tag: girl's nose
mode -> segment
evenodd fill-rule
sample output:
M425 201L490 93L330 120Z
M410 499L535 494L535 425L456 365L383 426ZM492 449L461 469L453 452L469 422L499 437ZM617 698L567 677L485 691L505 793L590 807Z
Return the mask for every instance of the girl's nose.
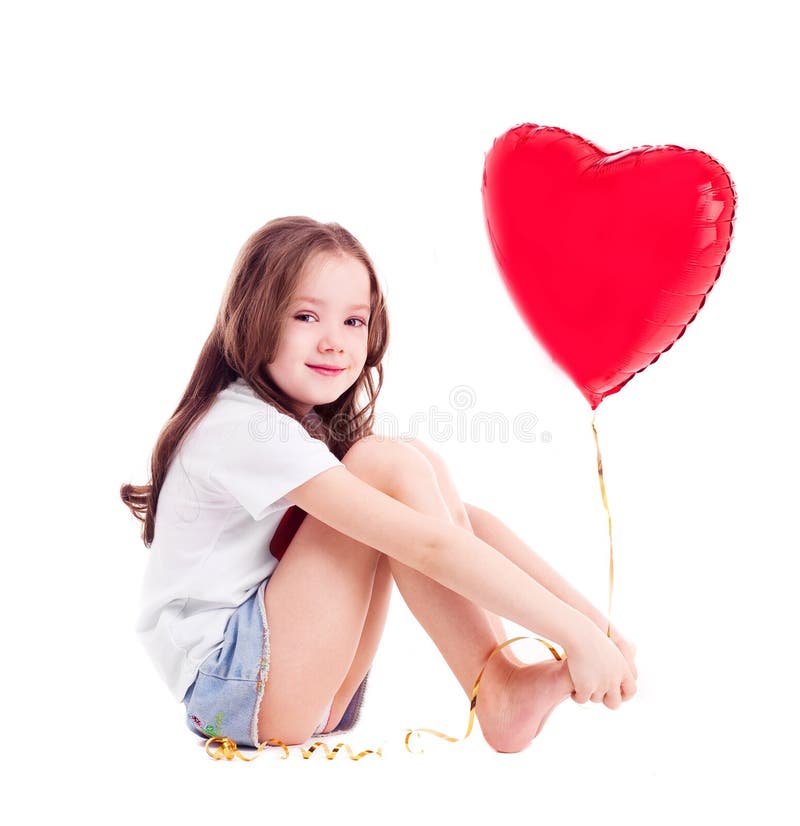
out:
M326 350L333 349L339 351L343 349L341 338L339 332L336 333L328 331L322 337L320 341L320 348Z

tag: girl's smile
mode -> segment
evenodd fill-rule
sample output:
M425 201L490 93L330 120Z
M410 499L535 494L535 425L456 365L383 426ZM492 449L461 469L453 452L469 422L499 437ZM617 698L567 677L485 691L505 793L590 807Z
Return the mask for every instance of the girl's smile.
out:
M275 359L267 365L268 372L277 385L295 401L296 410L301 416L307 414L315 404L327 404L339 398L359 377L366 361L370 310L370 279L366 267L354 257L340 253L320 253L311 258L290 305Z

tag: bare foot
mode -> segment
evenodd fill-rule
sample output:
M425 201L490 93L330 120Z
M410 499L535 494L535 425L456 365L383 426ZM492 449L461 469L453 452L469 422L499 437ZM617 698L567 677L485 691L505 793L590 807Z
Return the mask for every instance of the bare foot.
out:
M513 753L524 750L539 733L550 714L557 705L572 695L573 686L565 661L547 661L515 668L497 654L488 664L480 684L477 698L476 711L484 737L489 745L499 752Z

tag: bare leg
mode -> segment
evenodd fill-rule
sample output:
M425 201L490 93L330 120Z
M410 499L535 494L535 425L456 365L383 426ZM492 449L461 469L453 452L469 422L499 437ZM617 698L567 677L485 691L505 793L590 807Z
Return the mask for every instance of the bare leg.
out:
M438 454L418 439L407 437L402 440L410 444L425 456L433 467L441 493L454 523L474 533L489 544L493 544L474 530L469 514L468 507L462 500L445 463ZM500 641L504 641L510 637L502 622L502 618L487 610L486 613L495 635ZM521 667L525 665L507 646L492 659L502 656L511 664Z
M476 711L485 739L498 751L518 751L524 749L539 732L553 708L572 694L573 687L565 662L545 662L532 665L524 665L505 648L493 656L487 666L487 659L497 645L507 639L500 618L395 559L389 559L390 568L404 600L447 661L466 694L470 696L477 676L486 664L479 691ZM415 509L445 518L469 529L469 521L449 477L442 479L425 456L425 462L433 472L413 478L413 485L398 496ZM423 481L433 482L433 493Z
M393 584L387 557L381 553L377 566L373 582L372 594L358 645L346 677L334 697L328 722L323 731L325 733L332 731L338 726L352 698L371 666L381 640L388 612Z
M371 639L383 629L368 623L379 553L333 530L307 515L286 550L267 586L264 600L270 636L270 663L259 712L259 741L277 739L289 744L303 743L311 737L327 706L348 685L351 695L366 671L361 640L366 632ZM355 674L353 667L359 648L362 652ZM380 609L381 626L385 611Z

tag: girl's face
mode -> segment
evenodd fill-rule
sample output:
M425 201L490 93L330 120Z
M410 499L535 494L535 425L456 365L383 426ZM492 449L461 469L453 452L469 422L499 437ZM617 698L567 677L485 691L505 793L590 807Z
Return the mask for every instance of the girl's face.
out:
M310 259L293 297L275 359L267 365L268 373L281 390L294 400L296 412L303 417L317 404L325 404L336 400L358 379L366 362L370 299L370 281L367 269L360 261L346 254L321 252ZM311 366L323 366L339 368L338 372L316 370Z

